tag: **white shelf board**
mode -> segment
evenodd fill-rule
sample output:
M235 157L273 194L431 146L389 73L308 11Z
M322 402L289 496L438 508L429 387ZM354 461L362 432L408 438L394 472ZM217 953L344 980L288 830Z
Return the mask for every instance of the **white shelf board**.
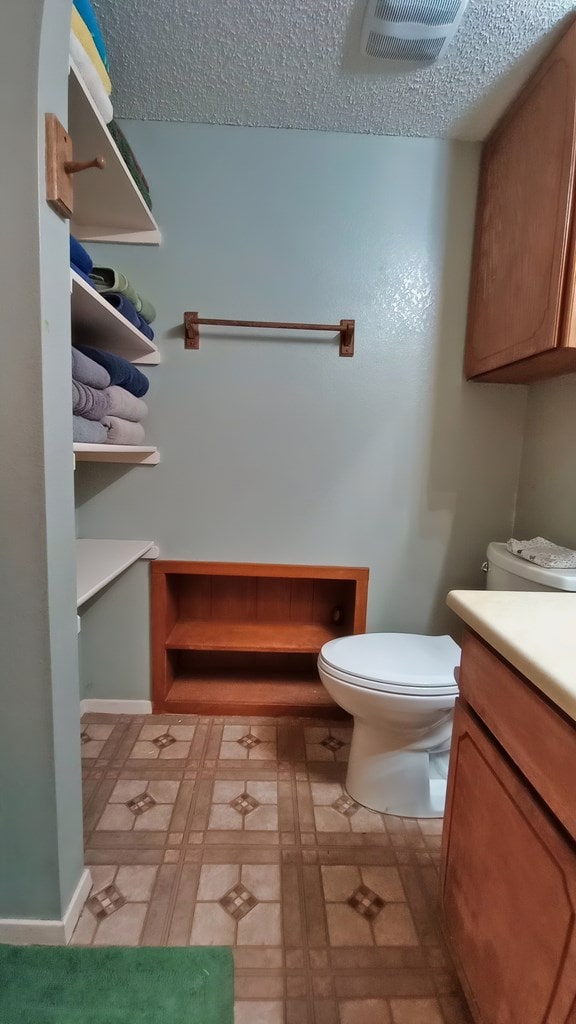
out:
M77 607L79 607L123 572L131 565L142 557L155 558L159 553L153 541L84 539L76 540L77 602Z
M76 461L102 462L107 463L154 465L159 463L160 457L157 448L150 446L130 446L106 444L94 444L74 443L73 450Z
M71 231L80 241L101 241L146 244L160 244L161 235L156 222L139 191L104 121L74 64L70 60L68 130L73 142L73 160L89 160L98 155L105 158L104 170L91 169L74 175L74 213L71 220Z
M71 309L73 337L80 343L94 346L122 357L132 362L144 361L151 365L156 365L161 361L157 347L131 324L93 288L84 281L73 269L71 273L72 281Z

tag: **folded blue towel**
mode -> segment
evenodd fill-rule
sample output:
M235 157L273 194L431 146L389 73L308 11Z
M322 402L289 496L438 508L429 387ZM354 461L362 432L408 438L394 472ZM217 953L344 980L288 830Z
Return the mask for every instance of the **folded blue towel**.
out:
M89 254L77 239L71 233L70 238L70 262L78 269L82 271L84 275L89 275L93 268L93 261Z
M92 281L88 275L79 267L72 262L71 265L71 269L75 271L90 287L96 290L94 285Z
M138 312L133 303L122 293L111 291L101 293L104 298L122 315L134 326L138 328L151 342L154 337L154 331Z
M139 328L139 315L133 302L120 292L110 291L105 291L100 293L119 313L135 327Z
M98 349L82 345L75 346L82 353L107 370L110 377L110 383L122 387L136 397L141 398L146 394L149 388L149 380L134 365L121 357Z
M92 36L97 49L107 70L109 71L109 65L106 47L96 15L92 7L90 0L74 0L74 6L84 21Z

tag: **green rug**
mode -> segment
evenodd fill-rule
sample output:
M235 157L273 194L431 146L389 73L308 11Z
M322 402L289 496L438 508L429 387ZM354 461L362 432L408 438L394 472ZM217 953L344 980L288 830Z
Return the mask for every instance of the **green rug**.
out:
M0 945L0 1021L4 1024L233 1024L233 969L232 950L224 947L154 948L103 947L99 948Z

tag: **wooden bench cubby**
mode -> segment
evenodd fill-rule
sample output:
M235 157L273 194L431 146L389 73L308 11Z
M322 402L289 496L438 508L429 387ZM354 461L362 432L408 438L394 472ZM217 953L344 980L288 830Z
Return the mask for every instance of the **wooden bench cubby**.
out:
M329 639L365 631L368 576L367 568L177 561L162 560L152 565L152 633L153 707L155 712L218 714L304 714L334 716L340 711L322 686L315 666L319 650Z

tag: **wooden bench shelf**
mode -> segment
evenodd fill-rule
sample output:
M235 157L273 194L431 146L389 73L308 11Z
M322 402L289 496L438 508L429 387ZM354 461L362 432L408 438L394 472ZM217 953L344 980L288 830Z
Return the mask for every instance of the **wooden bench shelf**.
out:
M365 568L159 561L152 566L153 705L156 712L219 714L305 714L337 716L339 711L320 682L315 663L322 644L337 637L365 630L368 572Z
M260 622L209 620L188 621L184 620L176 623L166 642L166 648L188 650L290 652L317 653L323 644L335 636L334 630L327 626L296 622L287 623L278 621Z

